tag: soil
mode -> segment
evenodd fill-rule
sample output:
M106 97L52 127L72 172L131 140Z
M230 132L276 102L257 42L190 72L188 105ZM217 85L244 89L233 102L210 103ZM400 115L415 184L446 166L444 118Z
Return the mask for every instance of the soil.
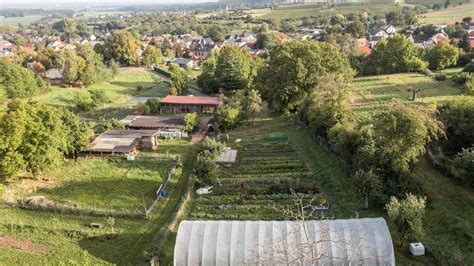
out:
M11 236L0 236L0 248L12 248L21 250L25 252L36 254L46 255L50 253L50 248L47 247L42 245L36 244L28 240L24 239L17 239Z
M20 193L30 192L34 191L39 188L51 188L55 186L55 183L52 178L44 177L37 179L25 178L21 180L21 182L16 183L13 190L16 192L22 192Z

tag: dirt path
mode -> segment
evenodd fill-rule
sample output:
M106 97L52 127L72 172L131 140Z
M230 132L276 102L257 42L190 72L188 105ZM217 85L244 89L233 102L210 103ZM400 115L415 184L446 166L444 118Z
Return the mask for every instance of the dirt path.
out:
M200 124L198 129L192 136L191 142L194 144L198 143L199 142L205 137L205 133L207 129L207 126L212 118L212 116L207 116L202 118L201 119Z
M22 239L17 239L11 236L0 236L0 248L12 248L21 250L29 253L46 255L50 252L50 248L41 245L35 244L28 240Z

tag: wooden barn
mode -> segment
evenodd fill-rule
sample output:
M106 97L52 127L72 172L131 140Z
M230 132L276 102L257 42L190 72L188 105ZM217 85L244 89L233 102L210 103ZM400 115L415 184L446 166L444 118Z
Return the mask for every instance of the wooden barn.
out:
M187 112L208 113L214 113L217 108L223 104L223 102L220 98L216 97L188 96L171 96L169 95L160 101L160 112L166 112L183 113Z

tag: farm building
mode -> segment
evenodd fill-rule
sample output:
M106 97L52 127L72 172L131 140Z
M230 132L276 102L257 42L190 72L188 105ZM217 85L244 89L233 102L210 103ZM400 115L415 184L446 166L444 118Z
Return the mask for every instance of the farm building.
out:
M158 138L158 130L110 130L100 135L94 139L89 150L89 153L93 154L128 154L136 149L146 148L155 149L158 144L157 138Z
M317 265L395 265L394 251L390 233L384 218L365 218L363 219L302 221L182 221L179 227L174 252L174 265Z
M182 116L144 116L128 115L120 121L128 128L133 129L146 129L167 130L171 129L176 130L181 130L184 126L184 121Z
M218 97L214 97L182 96L171 96L169 95L160 101L160 112L173 112L177 113L186 112L209 113L213 113L217 108L223 104L222 100Z
M120 121L124 124L126 128L136 130L149 130L153 129L158 131L158 136L163 137L171 137L184 138L188 137L188 133L183 131L184 125L184 120L183 116L150 116L132 115L128 115Z

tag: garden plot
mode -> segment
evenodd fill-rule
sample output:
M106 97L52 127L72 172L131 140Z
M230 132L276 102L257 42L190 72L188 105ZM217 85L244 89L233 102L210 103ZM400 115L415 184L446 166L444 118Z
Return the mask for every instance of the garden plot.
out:
M238 150L237 163L231 167L220 167L218 173L218 183L213 189L211 194L196 196L190 218L199 219L248 219L252 220L259 219L268 220L285 218L282 214L282 207L289 205L294 205L295 196L291 193L294 191L309 201L318 196L319 191L314 181L314 176L293 147L286 135L275 132L267 132L264 127L251 132L245 132L243 137L238 131L232 134L231 142L226 145ZM238 143L232 141L237 138L243 139Z

